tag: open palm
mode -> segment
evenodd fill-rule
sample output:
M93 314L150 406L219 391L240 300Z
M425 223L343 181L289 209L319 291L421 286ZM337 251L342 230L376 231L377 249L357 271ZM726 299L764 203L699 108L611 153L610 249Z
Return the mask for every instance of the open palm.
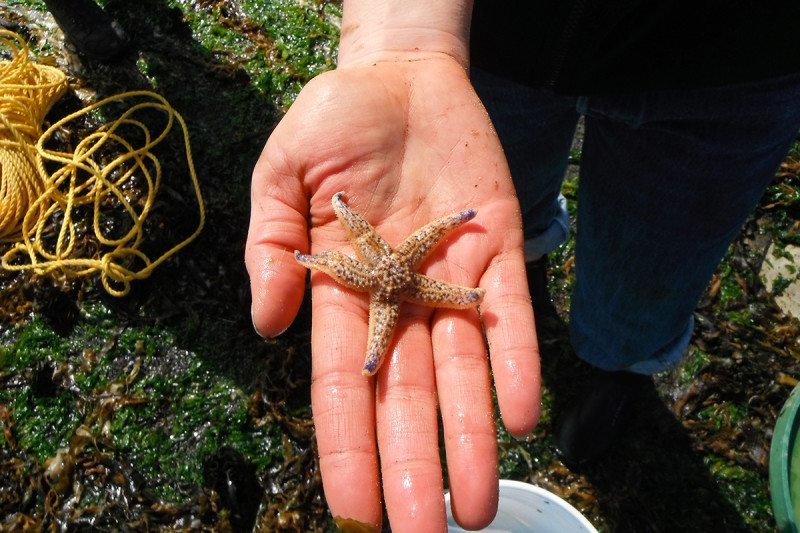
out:
M307 254L336 249L354 255L345 231L336 220L329 200L335 192L345 191L348 204L363 216L393 246L436 217L469 208L478 209L477 217L442 242L421 266L422 273L453 283L487 290L480 311L426 308L404 303L390 353L374 380L361 375L367 342L368 298L316 271L312 276L312 402L326 499L334 515L379 526L381 518L381 485L393 530L442 530L445 523L437 418L440 409L455 518L466 527L484 526L495 514L497 491L497 454L489 369L482 327L490 348L492 370L503 420L513 434L525 434L535 426L539 409L539 369L532 312L524 268L519 208L502 150L486 113L469 84L464 70L455 62L445 57L411 61L382 62L328 72L309 83L271 136L253 173L252 210L246 257L251 280L254 325L262 335L277 335L291 323L302 300L306 270L294 258L295 249Z

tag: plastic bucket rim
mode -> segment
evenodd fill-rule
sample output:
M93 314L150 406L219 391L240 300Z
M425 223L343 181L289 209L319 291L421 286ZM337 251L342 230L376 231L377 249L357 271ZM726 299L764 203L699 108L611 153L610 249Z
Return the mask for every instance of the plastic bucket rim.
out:
M508 479L500 479L499 482L500 495L502 495L502 488L505 487L519 489L539 496L545 498L558 507L565 511L590 533L597 533L597 529L584 515L568 502L559 496L548 490L536 485L526 482ZM445 495L445 502L448 508L449 515L450 492L446 490Z
M783 405L776 421L770 446L769 473L769 479L772 507L776 522L780 531L797 531L797 517L794 516L790 481L790 475L792 464L791 452L796 440L800 421L800 383L794 388Z

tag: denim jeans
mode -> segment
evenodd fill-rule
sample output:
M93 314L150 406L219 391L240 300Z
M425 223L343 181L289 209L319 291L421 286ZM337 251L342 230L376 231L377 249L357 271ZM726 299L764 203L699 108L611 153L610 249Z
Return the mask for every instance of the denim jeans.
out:
M506 153L522 209L525 227L526 257L533 260L556 248L569 234L568 218L559 194L579 116L585 116L585 131L581 159L577 207L576 276L570 311L570 330L573 347L580 358L601 369L654 373L673 365L684 354L693 330L693 310L720 260L773 177L800 129L800 75L731 86L684 91L657 91L614 96L582 97L561 96L545 89L532 88L474 69L471 78L491 117Z

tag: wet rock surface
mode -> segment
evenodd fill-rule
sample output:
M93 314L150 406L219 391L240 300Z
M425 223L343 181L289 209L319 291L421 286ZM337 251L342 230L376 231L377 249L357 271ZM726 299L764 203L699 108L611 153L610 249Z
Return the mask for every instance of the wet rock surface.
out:
M767 251L760 273L767 289L775 298L776 302L782 311L796 318L800 318L800 277L798 268L800 264L800 246L795 246L790 244L782 247L771 245Z

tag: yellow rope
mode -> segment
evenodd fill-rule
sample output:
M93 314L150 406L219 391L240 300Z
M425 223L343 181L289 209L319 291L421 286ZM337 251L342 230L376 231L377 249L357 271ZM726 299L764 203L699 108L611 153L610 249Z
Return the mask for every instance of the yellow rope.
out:
M38 274L61 273L67 276L85 276L99 272L105 290L116 297L129 293L131 281L148 277L154 269L197 237L205 222L205 209L192 157L187 128L183 118L158 94L147 91L128 92L101 100L61 119L42 133L41 126L47 111L66 89L65 75L56 69L31 62L27 46L19 36L0 29L0 45L11 49L12 60L0 62L0 240L16 243L2 256L2 267L11 270L33 270ZM162 176L161 164L152 151L170 132L176 120L180 124L189 174L194 187L199 213L198 227L191 235L155 259L151 259L139 249L145 236L144 224L153 207ZM120 117L98 128L80 141L71 154L44 148L50 138L73 121L90 114L102 114L111 103L133 101ZM87 205L93 212L93 238L98 249L92 257L77 257L80 228L77 209ZM138 116L153 110L164 112L166 119L162 130L154 137ZM114 228L104 228L106 220L117 220L122 217L129 219L130 227L122 236L112 236ZM59 167L49 174L45 169L45 160ZM142 184L146 185L143 197L136 196ZM110 152L115 158L108 162L102 161ZM131 137L140 139L136 145Z
M44 170L35 154L35 142L39 138L44 117L52 105L67 89L66 76L58 69L42 65L32 65L29 59L27 44L17 35L7 30L0 30L0 46L11 50L12 57L11 61L0 61L0 181L0 240L14 240L19 237L22 219L28 208L44 190Z

